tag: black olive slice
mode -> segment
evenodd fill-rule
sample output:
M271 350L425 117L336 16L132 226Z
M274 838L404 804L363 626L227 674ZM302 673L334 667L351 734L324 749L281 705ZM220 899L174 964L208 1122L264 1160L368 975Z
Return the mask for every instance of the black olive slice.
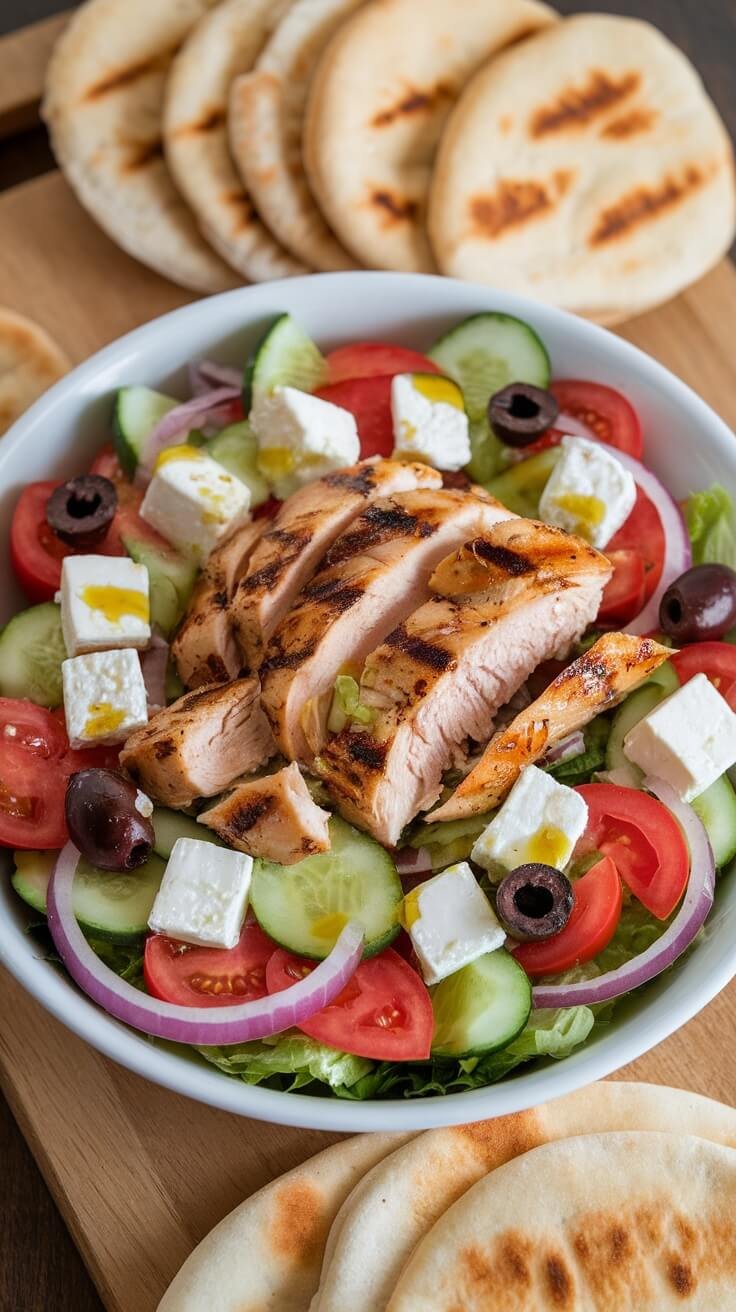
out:
M106 535L117 509L117 494L114 484L102 475L88 474L72 478L54 490L46 505L46 519L53 532L66 544L84 550L89 549L100 544Z
M493 431L500 441L513 448L522 448L532 444L555 422L559 414L559 406L552 393L529 384L517 382L507 386L492 396L488 404L488 420Z
M510 936L520 941L540 941L557 934L566 925L572 911L574 900L571 883L560 870L541 863L528 863L517 868L504 878L497 890L496 910L499 918Z

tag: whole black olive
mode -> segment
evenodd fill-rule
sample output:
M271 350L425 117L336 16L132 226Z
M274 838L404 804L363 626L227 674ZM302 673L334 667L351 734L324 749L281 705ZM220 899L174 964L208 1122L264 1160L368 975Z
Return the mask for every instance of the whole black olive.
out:
M105 537L117 509L117 494L114 484L102 475L86 474L71 479L54 490L46 505L46 521L58 538L69 545L86 550L98 545Z
M142 865L151 854L154 840L154 830L150 819L138 810L139 791L131 781L115 771L99 768L88 768L71 775L66 789L65 808L67 825L71 839L86 859L95 866L108 871L130 871Z
M661 629L678 643L685 643L719 639L736 625L736 572L728 566L720 564L704 564L689 569L671 584L662 597L659 616Z
M521 941L536 941L549 938L564 928L572 912L574 897L571 883L560 870L541 863L528 863L517 868L504 878L497 890L496 910L499 918L510 936Z
M488 420L493 431L500 441L513 448L523 448L532 444L555 422L559 414L559 406L552 393L529 384L519 382L510 384L492 396L488 404Z

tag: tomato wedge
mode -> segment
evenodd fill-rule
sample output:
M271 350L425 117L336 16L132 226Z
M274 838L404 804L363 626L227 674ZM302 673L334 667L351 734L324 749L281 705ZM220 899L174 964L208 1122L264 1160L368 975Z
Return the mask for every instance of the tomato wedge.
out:
M550 388L558 403L561 414L569 415L585 425L597 439L641 460L643 452L643 436L639 418L628 400L618 391L602 384L579 380L563 379L552 381Z
M361 445L361 459L373 456L390 457L394 447L394 441L390 402L392 374L367 378L347 379L317 389L315 395L351 412L356 419Z
M629 549L606 552L615 572L604 590L596 622L601 625L616 625L624 623L639 613L645 604L646 586L646 576L645 565L640 553Z
M605 856L574 884L574 905L568 922L559 933L544 941L523 943L513 950L513 954L528 974L534 977L557 974L592 959L608 945L619 923L622 906L622 887L615 864L610 857Z
M597 622L604 626L623 626L638 614L653 594L659 582L663 568L666 548L665 536L658 510L641 488L637 488L637 500L629 517L604 550L614 566L614 574L604 592Z
M230 950L194 946L156 934L148 935L144 952L144 977L147 990L153 996L175 1004L197 1007L214 1007L240 1004L266 996L266 965L276 946L253 920L244 924L238 945Z
M688 645L670 657L682 685L699 673L704 673L726 700L732 709L736 710L736 646L725 642L710 641Z
M328 385L348 380L380 376L392 376L399 373L410 372L441 373L440 367L428 357L411 349L380 342L360 342L335 349L326 356Z
M430 996L421 978L398 953L389 948L362 962L344 990L334 1002L304 1022L299 1028L309 1036L342 1051L378 1060L425 1060L429 1057L434 1023ZM316 966L279 948L269 960L265 976L269 993L278 992L304 977Z
M638 790L607 783L580 785L576 790L588 805L588 825L576 852L600 851L612 859L622 880L638 900L658 919L666 919L678 904L687 885L690 861L687 843L679 826L672 815L658 799Z

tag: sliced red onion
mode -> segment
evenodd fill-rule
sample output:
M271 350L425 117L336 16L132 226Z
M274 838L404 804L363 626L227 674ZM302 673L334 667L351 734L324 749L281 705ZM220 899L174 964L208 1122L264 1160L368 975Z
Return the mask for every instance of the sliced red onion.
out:
M233 385L216 388L174 407L161 418L151 431L146 442L142 463L148 470L152 469L157 457L164 448L173 444L175 439L183 438L196 426L200 426L205 423L219 423L222 427L227 421L227 414L222 414L222 408L240 398L240 388Z
M140 653L140 663L147 696L148 709L150 714L166 705L166 697L165 688L169 654L169 645L159 634L153 634L148 648Z
M216 387L229 386L237 387L241 392L243 383L243 374L241 370L228 366L224 366L209 360L189 363L188 371L192 396L197 397L205 394Z
M433 873L431 854L428 848L422 847L416 849L407 847L394 854L397 871L400 877L403 890L405 894L424 881Z
M308 976L281 992L220 1010L171 1004L149 996L124 981L98 958L82 933L73 912L72 896L79 851L69 842L60 853L48 886L47 903L49 930L66 969L82 990L115 1018L151 1036L193 1045L230 1045L267 1037L297 1026L333 1001L340 994L362 960L363 929L353 921L343 929L333 950Z
M684 832L690 851L690 872L688 885L678 914L663 935L645 951L620 967L590 980L571 984L537 986L533 990L533 1003L536 1008L554 1008L581 1005L591 1006L610 1001L650 981L674 963L690 945L707 918L713 902L715 882L715 861L705 828L692 808L681 801L674 789L663 780L647 776L643 786L662 802L672 813Z
M560 414L552 427L557 431L565 435L582 437L594 441L599 441L594 431L577 418L564 412Z
M576 730L549 750L546 754L544 760L545 764L561 763L582 754L585 750L585 740L582 730Z

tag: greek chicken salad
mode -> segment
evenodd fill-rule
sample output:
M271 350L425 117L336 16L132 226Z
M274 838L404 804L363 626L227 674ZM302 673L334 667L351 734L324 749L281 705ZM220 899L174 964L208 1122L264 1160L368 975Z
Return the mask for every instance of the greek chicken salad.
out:
M552 377L546 346L527 323L490 311L459 322L424 355L406 345L363 341L324 353L286 313L273 322L242 371L206 360L190 364L187 400L132 382L110 398L111 421L91 468L62 483L39 481L20 492L11 526L10 561L29 603L0 633L0 842L14 854L13 885L46 952L110 1015L155 1038L188 1045L224 1072L252 1084L357 1099L440 1094L491 1084L533 1059L566 1056L609 1022L621 1000L670 968L692 945L712 907L716 880L736 855L736 519L724 488L698 489L680 506L646 464L646 436L628 399L602 382Z

